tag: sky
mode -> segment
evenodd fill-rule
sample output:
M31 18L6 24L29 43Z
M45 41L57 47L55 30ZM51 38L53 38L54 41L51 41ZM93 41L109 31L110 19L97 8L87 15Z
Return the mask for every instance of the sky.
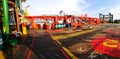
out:
M106 14L110 13L109 12L113 14L114 15L114 19L120 19L120 0L27 0L27 1L22 3L22 6L24 10L25 8L25 7L29 5L28 9L27 7L27 12L31 14L30 15L34 16L39 15L46 15L44 14L51 15L59 15L59 13L62 9L64 13L68 15L72 14L73 15L82 15L86 14L90 17L99 17L99 13Z

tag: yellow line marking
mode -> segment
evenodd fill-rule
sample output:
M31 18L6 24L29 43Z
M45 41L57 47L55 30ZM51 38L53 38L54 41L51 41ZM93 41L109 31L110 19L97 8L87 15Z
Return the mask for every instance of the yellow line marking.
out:
M70 52L67 48L63 47L62 47L67 54L73 59L78 59L75 55Z
M55 41L60 45L63 44L58 40Z
M69 38L80 35L92 32L101 28L102 27L98 28L94 28L93 30L82 31L75 33L65 35L53 36L51 37L55 40L65 39L69 37Z

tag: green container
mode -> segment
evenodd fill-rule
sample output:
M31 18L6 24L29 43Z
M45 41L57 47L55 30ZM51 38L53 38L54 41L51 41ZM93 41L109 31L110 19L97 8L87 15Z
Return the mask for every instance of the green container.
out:
M58 28L59 28L58 24L56 24L55 27Z
M9 40L8 40L10 44L10 45L14 46L14 45L18 44L18 40L16 39L11 39Z
M61 24L58 24L58 27L61 28Z
M63 28L62 24L60 24L60 28Z
M63 24L61 24L61 28L63 28Z
M66 24L63 24L64 29L66 26Z

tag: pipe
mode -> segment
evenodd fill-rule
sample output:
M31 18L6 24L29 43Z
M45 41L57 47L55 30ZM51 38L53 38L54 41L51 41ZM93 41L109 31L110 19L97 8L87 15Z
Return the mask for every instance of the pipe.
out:
M3 26L5 34L9 34L10 33L9 30L9 26L8 13L8 1L6 0L2 0L2 2L3 14L4 16L3 17L4 19Z
M17 27L17 31L20 32L20 28L19 24L20 24L18 15L18 11L16 6L15 4L15 8L16 16L16 20L17 24L16 22Z

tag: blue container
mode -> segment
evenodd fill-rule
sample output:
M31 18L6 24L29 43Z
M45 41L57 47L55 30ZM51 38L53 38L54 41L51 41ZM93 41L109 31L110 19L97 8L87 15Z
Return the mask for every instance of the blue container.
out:
M70 23L66 26L69 28L73 27L72 26L72 24Z

